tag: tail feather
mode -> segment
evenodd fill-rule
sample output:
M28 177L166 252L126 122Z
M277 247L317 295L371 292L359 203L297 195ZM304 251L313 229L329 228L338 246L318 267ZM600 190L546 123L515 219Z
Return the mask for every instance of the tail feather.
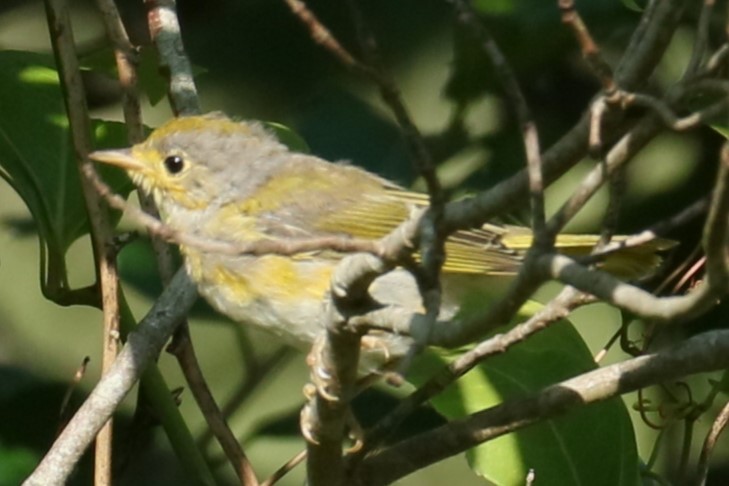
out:
M446 242L446 252L447 258L443 269L445 273L464 274L512 275L518 271L524 254L532 242L532 234L527 228L515 227L498 228L500 232L495 231L489 227L488 231L478 230L474 232L458 232ZM661 264L663 259L659 252L675 247L676 241L658 238L641 245L620 248L598 257L596 266L620 278L632 280L643 278L652 274ZM586 257L591 254L599 239L597 235L567 235L558 235L555 245L560 252L571 257ZM613 242L627 241L628 236L615 236Z

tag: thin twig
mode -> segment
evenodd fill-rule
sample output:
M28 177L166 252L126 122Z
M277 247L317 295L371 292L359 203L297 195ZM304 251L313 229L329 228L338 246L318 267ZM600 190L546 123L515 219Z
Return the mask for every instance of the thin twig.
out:
M102 14L107 33L113 45L119 80L123 95L122 103L129 144L133 145L142 142L145 135L137 86L138 78L138 50L131 43L115 4L112 0L97 0L98 7ZM151 235L152 247L156 257L158 268L163 284L168 283L175 271L171 248L155 235ZM152 198L138 191L139 204L145 212L153 217L159 217L159 213Z
M108 36L112 43L119 81L122 91L122 104L127 134L127 139L130 145L140 143L144 138L144 130L137 86L138 78L137 70L138 66L138 51L130 41L115 3L111 0L97 0L97 7L102 15L102 19ZM152 236L151 241L162 277L163 284L168 283L174 272L171 252L167 244L159 238ZM141 206L145 212L153 216L157 216L158 212L153 200L138 190L137 194ZM137 405L136 420L145 423L139 418L141 414L147 414L151 412L145 401L145 395L141 393L137 395Z
M417 172L425 180L430 198L430 205L426 214L419 222L417 245L420 251L420 265L407 267L413 274L419 287L428 320L433 326L440 311L441 300L440 283L440 270L445 259L444 242L448 234L442 226L443 214L446 198L437 175L436 168L421 134L411 117L403 101L396 83L383 67L378 54L376 39L367 25L356 3L352 0L347 2L355 24L358 39L365 58L364 62L358 60L343 48L330 32L301 0L286 0L292 11L308 29L313 40L328 50L347 67L354 69L378 86L382 98L392 111L401 129L410 157ZM409 359L422 348L423 343L416 342L408 355L402 362L404 368L409 363Z
M576 408L602 401L660 382L698 373L723 369L729 366L729 331L719 330L692 337L678 345L653 354L639 357L589 372L548 387L526 398L510 400L485 410L417 435L374 453L364 461L354 473L353 479L363 484L388 484L418 469L466 450L476 445L522 428L539 421L564 414Z
M676 115L668 104L654 97L648 95L635 93L630 93L619 91L614 94L613 99L624 107L633 106L640 106L648 108L654 111L661 119L664 124L669 128L676 131L685 131L696 128L710 120L721 115L729 110L729 103L725 101L716 103L704 109L696 111L684 117L680 117Z
M661 128L660 122L651 116L645 118L617 142L606 155L604 162L595 167L584 179L571 196L552 217L548 224L548 230L553 234L559 233L564 226L587 202L618 168L625 164L639 150L657 135Z
M709 469L709 462L713 453L715 445L729 422L729 402L727 402L722 409L713 422L711 427L704 441L696 469L696 475L693 484L700 486L705 484Z
M708 75L713 73L723 65L729 55L729 43L724 43L710 56L706 63L705 68L701 74Z
M701 11L697 25L696 34L696 38L693 44L692 54L683 76L683 79L689 79L698 73L707 50L709 37L709 31L713 9L715 5L715 0L703 0Z
M482 51L487 55L491 62L515 113L520 129L526 157L532 215L532 227L535 239L534 244L544 248L550 248L554 242L554 235L549 235L545 229L544 186L541 152L537 127L526 99L519 85L516 75L496 42L489 32L466 1L462 0L448 0L453 4L456 11L458 20L467 27L478 41Z
M174 0L146 0L150 33L162 63L168 69L169 81L169 98L174 112L178 115L192 115L201 113L190 62L184 50ZM190 336L186 320L177 330L170 348L177 359L192 393L210 428L216 437L242 484L252 486L257 486L258 482L254 469L234 434L230 429L203 377ZM161 247L158 251L158 263L163 282L169 280L172 263L171 254L167 248L162 248L161 241L156 244ZM148 201L153 219L158 213Z
M86 356L82 361L82 363L76 371L72 380L68 386L61 403L59 414L60 419L59 428L59 432L66 426L66 418L69 414L68 406L72 395L86 372L87 367L90 361L90 357Z
M367 432L363 449L356 455L363 457L374 448L420 405L442 391L452 383L489 357L494 355L503 353L513 346L568 315L571 310L594 301L571 288L567 287L556 297L526 321L515 326L507 332L495 336L481 343L435 373L413 393L399 403L397 407Z
M619 340L623 332L623 326L619 329L609 338L607 343L601 348L599 352L595 354L594 359L595 363L599 364L602 360L607 354L614 344L616 342Z
M579 260L583 264L594 263L611 253L629 248L639 247L666 235L669 232L679 227L684 225L693 219L706 212L709 206L709 197L702 197L674 215L659 222L633 235L630 235L618 241L613 241L600 247L594 254Z
M156 218L130 205L122 198L114 193L97 175L93 174L91 178L97 191L106 199L110 206L125 212L135 221L145 227L151 234L173 243L193 247L203 251L225 255L263 255L267 254L290 255L315 250L328 249L341 252L364 252L380 256L386 259L397 258L390 255L399 253L393 248L387 249L379 246L376 241L356 238L336 237L305 238L285 240L259 240L251 242L238 243L216 240L197 236L193 233L177 231Z
M208 425L220 444L236 474L240 479L242 485L255 486L259 484L254 470L216 403L201 371L193 346L182 339L189 339L189 333L181 335L177 334L177 339L173 341L168 349L177 359L187 382L191 389L196 391L193 395Z
M123 95L122 100L123 111L128 134L128 141L133 144L142 142L144 135L137 85L138 77L137 73L138 57L138 52L129 39L115 3L111 0L96 0L97 6L102 15L107 35L112 42L119 80Z
M176 11L176 0L143 0L147 10L147 17L151 37L157 48L165 73L169 78L169 95L173 101L171 105L176 116L200 114L200 106L191 66L185 52L180 31L180 27Z
M716 304L717 299L724 295L729 287L729 271L726 257L729 244L727 237L729 230L729 153L729 141L723 145L720 156L719 170L711 199L711 203L703 232L703 245L706 255L707 276L704 282L687 295L658 298L645 291L621 282L613 277L599 271L590 271L562 255L542 255L539 264L545 272L565 283L592 294L599 298L620 308L634 313L641 317L660 322L680 322L703 312Z
M632 90L644 83L661 59L680 20L685 0L654 0L645 11L640 24L631 39L630 45L615 71L616 82L625 90ZM445 223L446 229L476 227L485 223L502 212L520 206L528 194L528 180L526 171L522 171L470 199L446 205ZM556 143L542 155L544 183L548 185L573 166L587 154L590 123L590 114L588 113ZM411 236L411 240L417 240L417 231L411 228L402 230Z
M305 460L307 455L307 450L302 450L293 457L285 464L274 472L271 476L261 483L261 486L273 486L294 468Z
M129 336L127 341L108 373L103 376L31 475L23 482L25 486L43 486L51 484L64 484L82 455L103 425L112 415L121 402L138 380L145 368L155 360L167 340L171 335L180 319L185 316L197 298L195 286L189 280L184 271L180 271L166 289L146 316Z
M97 283L100 287L104 326L102 338L102 375L109 370L118 352L119 328L118 277L116 263L116 254L112 244L113 233L107 207L84 175L94 169L88 155L92 146L90 121L78 62L68 6L64 0L46 0L45 4L51 40L64 94L64 100L69 121L85 205L89 219L92 244L94 252ZM95 465L94 472L96 485L104 485L111 484L112 470L111 462L112 452L112 424L110 420L102 429L96 442Z
M250 363L246 366L246 378L239 383L231 395L221 408L221 415L227 420L235 410L237 410L241 405L264 380L270 377L269 373L282 363L286 358L291 356L292 348L282 345L269 357L261 362L254 365ZM198 441L204 449L213 437L211 428L202 433ZM249 362L249 357L244 355L243 359Z
M562 22L571 28L577 41L580 46L583 57L595 76L600 80L603 92L610 93L614 91L617 87L611 67L602 56L599 48L581 17L574 4L574 0L558 0L558 4L561 14Z
M348 0L347 4L353 18L359 43L370 78L378 87L382 98L393 113L403 135L413 166L417 173L425 182L429 198L429 207L420 222L418 247L420 256L419 265L405 266L414 276L418 285L424 308L427 328L421 339L416 340L408 353L401 362L399 372L404 375L413 357L422 350L428 341L440 313L442 296L440 274L445 258L445 241L448 235L444 228L443 221L444 209L447 199L437 174L437 168L418 128L412 118L395 81L382 62L375 36L362 13L356 0Z
M364 71L368 70L365 66L361 65L358 60L343 47L330 31L317 17L302 0L285 0L292 12L309 31L311 39L317 44L323 47L336 57L343 65Z
M652 0L644 12L639 25L615 70L616 83L622 89L630 91L645 85L650 78L656 65L662 58L683 14L685 6L690 2L686 0Z
M371 255L359 255L347 258L337 266L332 282L332 298L325 322L326 336L321 346L315 346L313 353L312 378L316 385L316 393L302 411L302 430L307 438L308 479L311 484L340 484L343 472L341 456L347 405L354 393L360 342L359 334L346 329L349 316L366 293L369 282L392 266ZM446 235L441 226L445 197L437 177L434 165L417 128L410 118L396 86L382 68L378 60L374 38L366 27L361 15L353 2L349 2L362 46L368 61L366 65L355 60L320 22L304 3L297 0L286 0L292 11L309 30L314 41L329 50L344 64L365 74L379 86L383 98L392 110L402 129L415 167L426 181L430 198L430 207L425 216L417 215L422 272L414 271L422 295L428 321L434 324L440 311L440 292L439 273L444 260L444 242ZM377 246L377 254L384 257L390 249L390 263L394 254L400 263L410 240L408 233L397 228ZM333 243L353 249L353 240L340 242L329 240L329 244ZM359 251L365 249L365 242L358 242Z

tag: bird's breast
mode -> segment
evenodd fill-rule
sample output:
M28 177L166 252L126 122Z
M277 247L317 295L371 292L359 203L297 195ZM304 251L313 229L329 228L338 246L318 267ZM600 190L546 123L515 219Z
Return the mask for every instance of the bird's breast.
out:
M190 248L183 248L188 272L197 285L200 293L216 310L236 321L252 324L266 329L284 338L291 344L301 347L309 346L320 332L324 298L329 288L330 279L334 264L330 262L276 255L233 257L207 254Z

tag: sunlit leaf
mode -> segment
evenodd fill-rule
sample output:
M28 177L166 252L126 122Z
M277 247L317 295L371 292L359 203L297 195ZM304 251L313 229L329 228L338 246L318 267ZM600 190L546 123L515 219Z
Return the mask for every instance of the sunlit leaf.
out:
M292 151L303 153L310 153L310 148L304 139L296 132L284 125L273 122L265 122L265 126L273 131L280 142L287 146Z
M621 3L627 8L632 11L640 13L644 11L645 7L638 4L639 3L635 0L621 0Z
M59 80L51 57L43 54L15 51L0 52L0 164L0 174L20 196L30 210L45 249L47 260L45 269L47 273L44 284L53 289L66 289L65 253L74 241L89 231L89 224L63 101ZM94 122L92 129L98 147L124 146L126 138L123 124L108 122ZM117 193L127 194L131 189L129 181L120 170L101 169L102 175Z
M598 476L601 484L622 485L637 485L639 460L631 422L623 402L619 398L610 401L571 411L568 415L550 419L495 439L469 451L467 456L474 471L495 484L524 484L529 470L534 472L537 484L581 485L593 483ZM506 400L526 396L547 386L595 368L591 354L572 324L567 321L562 321L510 348L506 353L489 358L448 388L431 402L439 412L450 419L457 418L500 404ZM430 352L420 364L414 379L417 383L429 374L423 370L451 361L454 357L451 353ZM528 304L522 311L522 317L527 317L537 309L536 304Z

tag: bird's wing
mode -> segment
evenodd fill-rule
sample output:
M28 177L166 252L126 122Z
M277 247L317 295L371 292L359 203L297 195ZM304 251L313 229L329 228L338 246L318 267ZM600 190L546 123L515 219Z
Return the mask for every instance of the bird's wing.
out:
M312 157L301 155L293 159L285 178L273 177L246 200L238 202L236 213L254 221L261 238L302 238L328 236L338 236L369 239L378 239L388 234L409 217L414 210L428 206L428 198L426 194L409 191L356 167L342 164L331 164ZM446 260L443 267L444 273L467 274L512 275L517 272L525 251L531 246L532 234L528 228L487 224L480 228L455 232L445 241ZM661 263L661 257L655 253L673 244L664 240L657 240L647 245L625 249L606 256L602 264L603 268L623 278L639 278L649 273ZM599 238L594 235L568 235L557 237L556 246L566 254L574 256L588 255Z
M426 207L428 203L427 195L409 191L356 167L342 164L333 165L307 156L298 156L285 171L286 177L273 177L261 186L249 197L237 203L236 213L256 221L256 227L261 236L272 238L301 238L340 235L344 237L378 239L386 235L407 219L415 209ZM446 241L446 260L443 270L450 273L487 274L514 274L521 260L519 252L511 250L500 242L506 232L500 227L488 225L480 229L456 232ZM240 227L228 223L227 227Z

